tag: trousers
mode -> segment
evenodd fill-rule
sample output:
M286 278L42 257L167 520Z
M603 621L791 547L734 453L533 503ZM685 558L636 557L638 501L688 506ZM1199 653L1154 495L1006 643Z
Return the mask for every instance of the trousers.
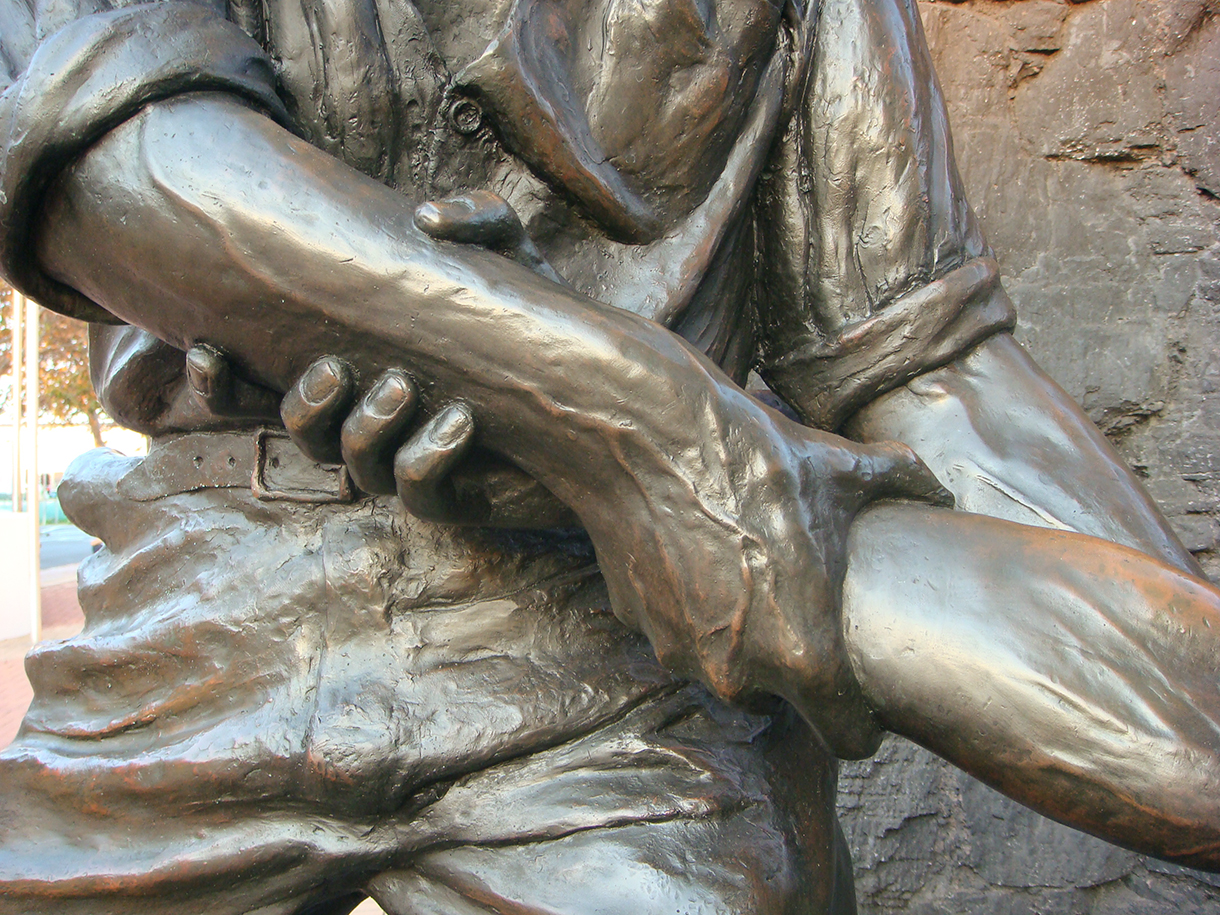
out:
M575 535L530 536L444 530L411 519L389 498L296 501L261 497L246 484L240 436L200 434L156 443L145 460L98 450L76 461L61 487L61 502L75 522L105 543L78 573L86 625L79 636L35 647L26 661L35 696L16 741L0 755L0 912L335 913L370 893L390 912L848 912L851 874L833 816L835 766L800 722L779 705L750 712L729 708L660 669L645 642L611 615L587 544ZM195 459L233 470L228 479L192 480ZM271 459L285 477L292 447L281 441Z

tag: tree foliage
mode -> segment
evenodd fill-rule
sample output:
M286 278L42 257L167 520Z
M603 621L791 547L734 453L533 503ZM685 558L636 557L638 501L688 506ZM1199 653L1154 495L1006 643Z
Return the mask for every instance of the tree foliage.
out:
M69 423L87 420L96 445L102 445L101 424L105 415L95 395L89 378L88 363L87 324L40 308L39 376L40 380L39 417L54 422ZM0 376L8 376L9 384L4 394L4 403L8 406L12 396L12 329L14 292L5 285L0 291Z

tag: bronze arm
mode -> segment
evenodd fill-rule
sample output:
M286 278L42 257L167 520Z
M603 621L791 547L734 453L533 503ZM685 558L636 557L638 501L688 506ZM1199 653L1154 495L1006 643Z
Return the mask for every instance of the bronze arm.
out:
M415 229L404 201L230 99L202 95L161 103L109 134L65 177L45 214L39 251L50 274L179 347L208 342L228 354L253 378L283 391L316 356L335 352L355 365L367 383L387 368L404 367L417 377L433 410L458 397L472 406L484 445L521 465L574 508L594 539L618 614L647 632L662 659L732 698L764 689L792 700L841 755L870 751L877 721L920 741L1034 806L1117 841L1199 866L1215 867L1217 753L1213 618L1220 624L1220 595L1209 586L1135 552L1077 535L1059 534L925 508L875 508L854 530L846 592L847 637L835 612L851 520L866 503L886 494L938 496L937 486L907 451L868 449L799 426L754 402L690 347L659 326L581 297L493 254L430 241ZM1024 694L1026 715L994 714L986 699L1058 671L1065 649L1055 621L1073 613L1100 631L1108 620L1136 637L1102 642L1076 665L1075 708L1055 689ZM1164 692L1154 722L1120 682L1124 671ZM1073 765L1043 765L1029 750L1032 736L1040 746L1087 747ZM1114 755L1089 757L1103 729L1077 744L1082 725L1115 722ZM1198 815L1185 817L1181 765L1194 766ZM1049 596L1031 584L1044 565L1063 586ZM1183 606L1194 621L1188 635L1164 621ZM962 673L993 670L991 694ZM1020 664L991 664L1015 643ZM1118 562L1129 585L1104 587ZM977 584L964 594L951 586L959 575ZM1136 658L1123 653L1133 640L1149 647ZM1151 764L1168 746L1175 764Z
M836 612L846 532L857 510L874 498L892 495L945 499L943 491L910 450L895 446L862 446L800 426L754 401L689 345L657 324L580 296L503 257L467 246L436 242L413 226L411 208L399 195L293 136L238 100L202 94L160 102L108 134L64 177L45 212L38 251L48 274L183 350L201 342L223 351L253 379L283 392L316 357L335 353L357 368L366 389L383 370L404 367L418 379L425 404L435 410L454 398L467 402L477 420L479 443L527 470L575 511L596 545L617 614L646 633L663 661L731 698L759 690L785 695L808 714L840 755L868 754L879 734L846 664Z

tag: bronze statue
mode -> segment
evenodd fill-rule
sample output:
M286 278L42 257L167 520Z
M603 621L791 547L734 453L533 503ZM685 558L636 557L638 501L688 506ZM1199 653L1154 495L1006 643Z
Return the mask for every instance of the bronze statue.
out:
M5 1L0 43L12 82L1 99L0 260L6 277L48 306L92 322L94 383L113 416L155 438L145 460L98 452L81 459L60 492L71 518L107 545L79 573L86 630L29 655L35 698L16 742L0 756L0 912L342 914L371 894L387 912L854 912L849 863L834 817L835 756L867 756L884 728L913 738L1029 806L1115 842L1199 868L1220 869L1219 596L1101 435L1009 336L1014 315L958 178L946 119L913 0L462 0L326 0L139 4ZM754 367L775 394L741 390Z

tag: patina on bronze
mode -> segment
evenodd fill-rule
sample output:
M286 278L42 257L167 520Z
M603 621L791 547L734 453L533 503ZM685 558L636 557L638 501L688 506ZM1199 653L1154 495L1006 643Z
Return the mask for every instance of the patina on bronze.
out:
M957 175L944 109L912 0L596 0L323 0L126 5L4 3L0 260L9 279L50 307L91 321L94 383L111 414L155 439L145 460L99 452L80 459L60 491L71 518L106 544L80 571L85 631L29 655L35 697L17 740L0 757L0 912L342 915L369 894L388 912L854 912L849 862L834 816L835 757L869 755L884 729L911 737L1034 809L1118 843L1199 868L1220 868L1220 598L1101 435L1008 334L1015 317ZM754 367L775 393L755 398L740 387Z

